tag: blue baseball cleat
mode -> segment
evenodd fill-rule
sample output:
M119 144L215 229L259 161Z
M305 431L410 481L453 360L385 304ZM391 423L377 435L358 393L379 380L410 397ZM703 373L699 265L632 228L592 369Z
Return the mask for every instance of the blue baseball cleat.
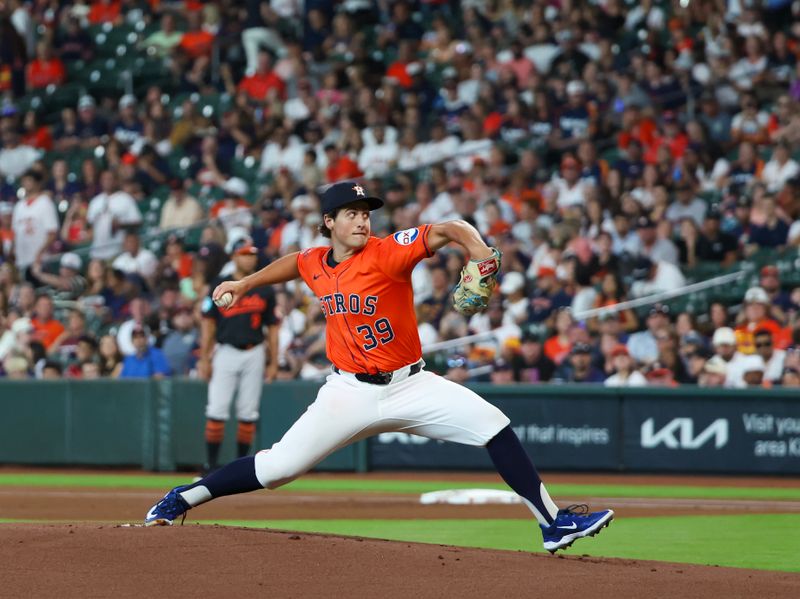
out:
M185 519L185 514L192 507L178 494L189 487L188 486L179 486L172 489L147 512L144 521L144 526L163 526L172 525L174 520L183 515L182 524Z
M540 525L544 541L544 548L552 554L561 549L566 549L577 539L598 534L603 527L608 526L614 515L613 510L604 510L590 513L587 505L572 505L564 509L559 510L553 523L549 526Z

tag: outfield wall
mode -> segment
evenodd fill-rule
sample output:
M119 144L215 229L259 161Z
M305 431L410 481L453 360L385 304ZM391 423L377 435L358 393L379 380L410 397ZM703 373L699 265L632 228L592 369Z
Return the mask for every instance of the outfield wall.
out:
M688 387L676 389L612 389L590 386L503 386L482 384L471 387L505 412L537 465L546 469L754 473L800 473L800 396L790 390L706 390ZM134 381L0 381L0 464L133 466L164 471L196 466L204 460L205 383L188 380ZM320 469L335 471L414 468L488 469L492 467L485 450L438 442L401 433L386 433L336 452L320 465ZM264 386L261 399L262 417L257 436L257 447L270 447L314 399L319 384L304 382L285 382ZM227 425L222 459L234 458L235 420Z

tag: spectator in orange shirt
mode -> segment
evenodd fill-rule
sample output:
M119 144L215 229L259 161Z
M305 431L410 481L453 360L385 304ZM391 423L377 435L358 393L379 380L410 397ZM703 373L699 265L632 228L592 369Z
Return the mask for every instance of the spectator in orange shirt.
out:
M631 104L625 107L622 117L622 131L618 136L618 147L624 151L632 141L637 139L646 150L656 140L657 127L654 121L647 117L643 117L640 108L637 104Z
M258 54L256 71L254 74L244 77L239 84L238 90L244 92L253 100L260 102L266 101L272 90L276 90L281 100L285 100L286 96L286 86L284 82L274 71L272 67L272 58L269 52L265 50L261 50Z
M544 344L544 354L557 365L560 365L569 354L572 347L572 343L569 333L575 323L571 313L569 309L562 309L556 314L555 321L556 334L546 340Z
M647 164L656 164L658 161L658 151L662 146L666 146L669 150L671 155L674 160L680 159L683 155L689 142L688 137L684 132L674 112L670 111L664 111L663 116L662 127L663 135L656 137L651 145L645 153L644 159Z
M63 83L66 77L65 67L59 58L53 56L51 47L46 41L40 41L37 45L37 58L28 64L26 71L26 83L29 90L44 88L52 84L57 85Z
M408 71L408 67L414 60L414 44L408 40L404 40L399 44L398 51L397 60L390 65L387 70L386 76L395 79L401 87L408 89L413 85L412 76Z
M194 59L201 57L206 57L210 55L212 46L214 39L214 35L202 28L202 14L198 11L187 12L188 28L182 37L178 47L184 51L189 58Z
M328 161L328 166L326 170L326 176L327 182L332 183L343 180L358 178L364 176L360 170L357 163L348 156L340 151L334 144L330 143L325 146L325 150Z
M744 299L744 321L736 327L735 332L738 351L743 354L751 354L755 353L754 333L758 330L766 330L772 334L774 344L777 349L786 349L790 341L788 331L780 326L769 314L770 298L766 291L761 287L752 287L746 291Z
M34 311L34 318L32 319L33 331L32 338L41 342L47 351L50 349L58 338L64 333L65 329L64 325L53 318L54 308L53 301L48 295L42 295L37 298Z
M105 23L115 23L119 20L121 12L121 2L112 0L96 0L92 5L89 11L88 16L89 23L93 25Z
M37 113L33 110L29 110L25 114L23 122L24 131L22 137L22 144L48 151L53 149L53 141L51 132L49 127L40 124Z

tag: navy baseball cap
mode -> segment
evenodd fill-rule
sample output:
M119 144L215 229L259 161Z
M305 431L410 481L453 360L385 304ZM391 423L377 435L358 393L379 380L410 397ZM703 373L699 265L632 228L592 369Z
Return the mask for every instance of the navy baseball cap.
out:
M358 201L366 201L370 210L375 210L383 206L384 202L379 198L367 195L365 188L360 183L353 181L336 182L326 189L321 195L321 211L323 215L332 213L337 209L345 205Z

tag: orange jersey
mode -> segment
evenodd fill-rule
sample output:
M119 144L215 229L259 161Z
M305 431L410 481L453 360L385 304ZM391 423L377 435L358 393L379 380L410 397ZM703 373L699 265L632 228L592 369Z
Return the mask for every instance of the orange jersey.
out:
M361 251L334 267L329 266L327 258L331 248L325 247L310 248L298 254L298 267L302 278L320 300L327 324L326 335L326 353L332 363L343 371L361 373L391 372L419 360L422 354L414 308L411 274L414 267L419 261L432 255L427 242L430 225L422 226L398 232L383 239L371 237Z

